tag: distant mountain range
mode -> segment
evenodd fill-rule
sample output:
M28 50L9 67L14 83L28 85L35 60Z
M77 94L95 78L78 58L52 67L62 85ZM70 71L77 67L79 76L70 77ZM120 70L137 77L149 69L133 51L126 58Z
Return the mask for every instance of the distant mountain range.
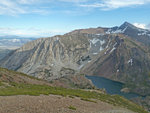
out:
M25 37L13 36L7 35L9 36L0 36L0 49L15 49L22 46L24 44L28 42L37 39L35 38L29 37Z
M73 31L64 35L60 35L44 39L42 38L32 41L17 49L11 52L0 61L0 66L10 69L18 71L40 78L45 79L49 81L70 75L76 75L77 73L100 76L125 83L125 87L128 88L131 92L135 92L141 95L150 95L150 31L145 29L138 28L131 24L127 22L118 27L106 28L99 27L97 28L81 29Z

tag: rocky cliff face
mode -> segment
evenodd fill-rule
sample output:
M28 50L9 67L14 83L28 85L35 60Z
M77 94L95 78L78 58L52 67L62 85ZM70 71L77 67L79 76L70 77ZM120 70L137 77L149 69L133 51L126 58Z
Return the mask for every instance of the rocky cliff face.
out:
M105 48L108 38L105 38L105 36L94 35L90 34L73 34L71 35L67 34L63 36L57 36L49 38L41 39L36 40L29 43L28 43L22 47L11 53L1 61L1 66L26 73L30 75L36 76L36 77L45 79L50 80L61 77L66 75L78 73L82 67L86 64L101 51Z
M81 72L88 75L97 75L105 77L113 80L120 81L126 84L126 87L128 87L132 90L130 91L136 92L142 95L149 95L150 93L149 89L150 83L149 84L150 78L149 74L150 72L150 53L148 48L135 41L134 41L127 37L122 35L117 35L119 36L112 37L111 44L101 52L99 53L95 59L81 69Z
M6 55L10 52L12 51L8 49L1 49L0 47L0 60L4 58L5 56Z
M138 28L126 22L119 27L107 28L93 28L76 30L71 32L64 35L47 38L43 38L30 42L26 44L20 48L8 54L5 58L0 61L0 65L6 68L19 71L36 77L48 80L58 79L59 78L70 75L76 75L77 73L81 73L91 75L103 76L107 78L115 80L120 81L126 84L126 87L130 86L131 90L135 92L140 92L140 94L150 94L148 90L150 85L150 53L148 45L150 41L150 31Z
M127 22L126 22L119 27L115 27L108 29L107 33L121 33L127 36L128 36L132 39L142 43L145 45L150 46L150 31L145 29L138 28L131 24Z

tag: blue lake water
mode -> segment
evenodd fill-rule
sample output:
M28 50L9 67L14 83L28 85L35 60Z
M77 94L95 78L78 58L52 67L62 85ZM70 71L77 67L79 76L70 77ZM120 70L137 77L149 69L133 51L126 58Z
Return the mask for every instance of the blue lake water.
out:
M134 98L135 97L139 97L140 95L133 93L127 93L121 92L121 88L122 89L124 84L119 82L118 82L108 79L102 77L94 76L86 76L87 78L91 80L94 85L98 88L105 88L105 89L107 93L112 95L117 94L123 96L128 99Z

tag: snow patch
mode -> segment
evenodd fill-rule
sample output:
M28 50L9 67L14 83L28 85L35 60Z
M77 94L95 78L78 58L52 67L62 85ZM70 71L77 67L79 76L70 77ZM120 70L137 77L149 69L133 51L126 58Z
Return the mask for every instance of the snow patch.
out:
M147 30L139 28L138 27L138 31L141 32L147 32Z
M56 40L59 40L59 37L57 37Z
M128 26L122 30L123 34L125 32L128 27Z
M100 51L104 50L103 47L100 47Z
M145 32L141 33L138 33L138 36L145 35L150 36L150 34L148 34Z
M101 45L103 45L105 42L105 40L99 40Z
M98 36L103 36L105 34L103 33L99 34L94 34Z
M89 41L93 44L95 44L99 41L101 41L99 39L95 38L94 39Z
M118 29L113 31L112 29L108 29L106 33L106 34L110 34L113 33L111 34L120 33L124 33L126 30L128 26L123 29L123 30L118 28Z
M111 53L116 49L114 46L110 52Z
M95 55L99 53L93 53Z
M103 49L102 45L105 43L105 40L100 40L100 39L94 38L95 39L89 40L90 41L90 48L92 48L92 45L94 45L96 47L96 46L99 46L99 51L102 51ZM98 53L93 53L93 54L98 54ZM98 42L99 42L99 45L98 45ZM100 46L99 45L100 45Z
M113 46L114 48L117 44L117 41Z
M117 31L113 31L110 33L125 33L120 29L115 30Z
M144 35L148 35L149 37L148 30L140 29L138 29L139 33L138 32L138 36Z
M132 67L133 63L133 59L129 59L131 60L128 60L128 65L130 63Z
M107 45L106 48L110 47L109 46L110 40L109 40Z
M117 48L115 46L117 45L117 41L113 46L112 50L109 52L111 53Z
M138 33L138 36L144 35L148 35L144 32L142 33Z
M100 52L101 51L105 49L101 46L106 42L104 40L100 40L100 46L101 44L100 48Z
M80 69L85 65L83 64L81 65L80 65L79 69Z
M108 29L106 32L106 34L110 34L112 29Z

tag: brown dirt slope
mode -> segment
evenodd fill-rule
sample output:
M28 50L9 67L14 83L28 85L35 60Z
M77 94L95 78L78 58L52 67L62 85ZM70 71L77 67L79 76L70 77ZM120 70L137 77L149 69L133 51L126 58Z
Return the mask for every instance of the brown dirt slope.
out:
M112 105L99 101L97 101L97 103L92 102L84 101L79 98L73 98L58 96L51 95L47 96L42 95L40 96L14 96L4 97L0 97L0 113L134 113L130 111L122 108L112 106ZM76 109L74 110L68 107L70 107L70 106Z

